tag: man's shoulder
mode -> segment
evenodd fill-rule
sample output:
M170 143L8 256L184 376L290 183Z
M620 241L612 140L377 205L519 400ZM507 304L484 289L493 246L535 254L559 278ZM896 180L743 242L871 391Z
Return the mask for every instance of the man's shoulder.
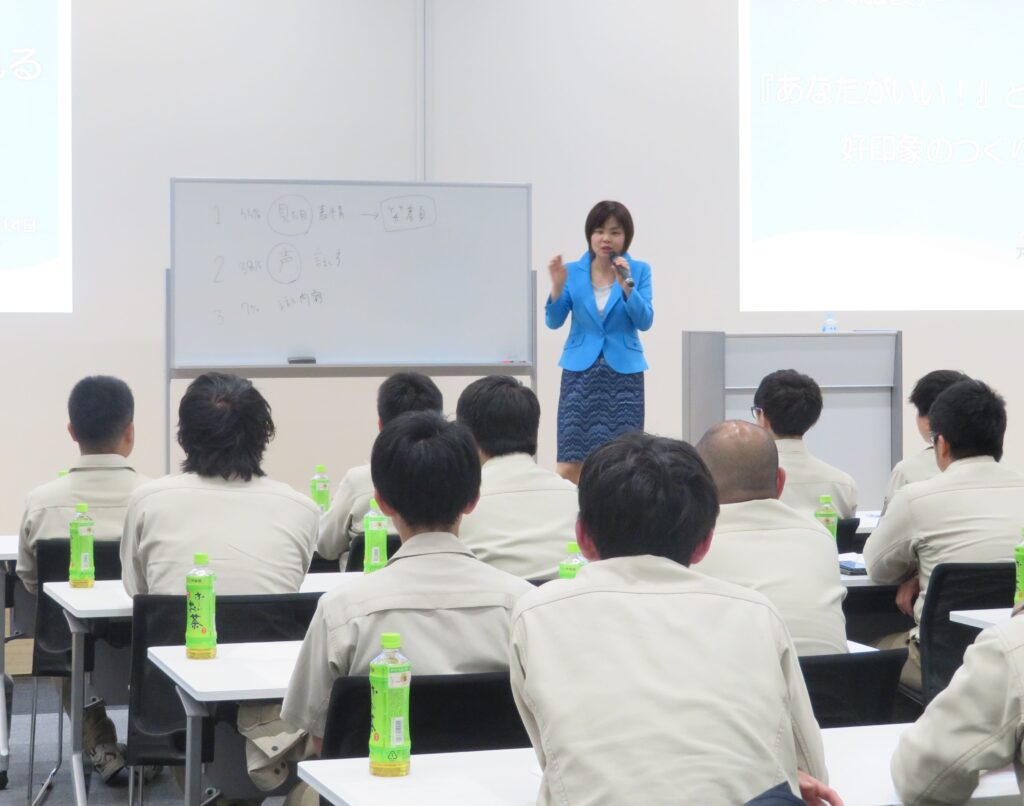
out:
M358 491L360 490L367 489L372 492L373 486L370 464L365 464L352 467L347 470L342 479L341 484L349 486Z
M576 485L551 470L539 465L524 453L488 459L483 468L480 493L482 497L512 492L532 492L537 491L565 493L575 497L578 492Z
M62 476L39 485L32 489L26 497L26 512L56 506L73 505L70 483L67 476Z

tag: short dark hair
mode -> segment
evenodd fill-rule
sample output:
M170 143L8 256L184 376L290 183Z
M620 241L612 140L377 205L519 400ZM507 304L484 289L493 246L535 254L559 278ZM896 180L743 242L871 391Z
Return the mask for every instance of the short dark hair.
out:
M81 449L94 452L112 452L120 441L127 427L132 423L134 415L134 399L131 390L125 382L115 377L98 375L85 377L76 383L68 397L68 409L69 419Z
M269 404L247 378L220 372L209 372L195 378L188 387L179 405L178 442L186 454L182 469L206 477L240 478L248 482L254 476L265 476L261 466L264 451L276 432Z
M1003 456L1003 442L1007 421L1005 400L981 380L967 379L953 384L937 396L928 413L931 431L937 436L942 436L949 445L954 460L978 456L991 456L998 462Z
M623 250L628 251L634 236L634 225L632 217L628 209L620 202L609 200L604 200L597 203L588 213L585 224L585 235L588 250L592 260L595 255L590 247L591 237L596 229L603 226L610 218L614 218L624 231L624 243Z
M692 446L681 441L633 431L620 437L591 453L583 464L579 484L579 520L585 532L593 541L601 558L649 554L668 558L688 566L695 550L713 529L719 512L716 487L708 468Z
M377 413L383 426L401 414L412 411L432 411L441 412L443 408L443 395L432 379L418 372L399 372L388 377L379 387L377 398Z
M481 477L480 461L472 435L464 425L446 420L441 414L434 412L408 412L393 419L382 428L373 445L370 464L373 483L380 496L410 526L446 529L455 523L468 505L478 497Z
M761 409L776 437L802 437L819 419L823 406L822 392L814 379L793 369L773 371L762 379L754 395L754 406Z
M540 414L540 406L534 391L510 376L491 375L473 382L463 391L458 400L456 414L458 420L470 429L480 449L490 457L520 452L532 455L536 453Z
M909 397L909 402L916 407L919 416L926 417L933 403L940 393L950 386L960 381L970 379L967 375L959 371L953 370L936 370L926 374L917 381Z

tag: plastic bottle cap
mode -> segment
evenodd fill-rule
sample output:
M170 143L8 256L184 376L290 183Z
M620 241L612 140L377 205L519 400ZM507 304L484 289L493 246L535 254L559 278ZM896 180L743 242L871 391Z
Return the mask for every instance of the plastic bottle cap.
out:
M400 633L381 633L381 646L385 649L399 649L401 645Z
M196 566L204 566L208 565L209 561L208 553L196 553L194 556L194 562Z
M315 472L317 473L321 473L321 474L326 472L326 466L322 464L318 464L315 468Z
M577 542L573 541L569 541L567 545L566 549L568 553L579 553L579 548Z
M832 500L831 495L821 495L819 499L820 503L825 504L831 504Z
M84 513L88 512L88 503L80 503L76 505L76 512L80 513Z

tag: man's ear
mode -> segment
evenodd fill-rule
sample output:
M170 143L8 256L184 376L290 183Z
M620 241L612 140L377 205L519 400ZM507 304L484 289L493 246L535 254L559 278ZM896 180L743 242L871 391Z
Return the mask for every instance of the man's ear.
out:
M77 435L73 425L69 422L67 425L67 430L72 440L77 443L78 441Z
M780 499L785 486L786 478L786 472L781 466L777 469L776 486L776 499Z
M575 527L576 541L581 553L586 560L591 561L601 560L601 558L593 541L586 532L580 520L578 518Z
M468 515L475 509L479 502L479 493L462 511L462 515Z
M714 532L712 529L700 544L699 542L693 553L689 565L692 566L698 563L706 556L710 549L712 542Z
M934 443L936 463L943 472L952 462L951 448L945 437L940 434L935 436L935 441Z

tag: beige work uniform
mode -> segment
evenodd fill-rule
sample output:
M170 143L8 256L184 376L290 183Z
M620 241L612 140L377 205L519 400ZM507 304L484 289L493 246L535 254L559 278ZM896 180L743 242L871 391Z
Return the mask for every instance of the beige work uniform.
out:
M908 484L933 478L941 472L937 464L933 447L930 446L920 452L902 460L893 468L888 484L883 507L883 513L887 508L889 503L897 491Z
M549 579L557 576L559 564L566 554L566 543L575 540L575 526L578 513L578 493L575 485L551 471L538 466L527 453L515 453L488 459L483 465L479 501L473 512L463 517L459 529L459 538L481 560L511 574L527 579Z
M820 496L824 494L831 495L833 505L841 518L853 518L856 514L858 493L856 483L850 475L809 454L803 439L776 439L780 466L785 470L786 479L781 498L782 502L799 511L812 515L819 506Z
M820 732L813 715L793 644L776 609L759 593L708 577L665 558L646 555L591 562L572 580L554 580L521 598L512 621L511 672L513 692L544 773L538 804L694 803L738 805L784 781L796 792L798 768L825 782L827 777Z
M902 801L908 804L959 804L967 802L978 783L980 772L1014 764L1019 784L1022 780L1022 738L1024 734L1024 617L1019 616L1007 623L983 631L965 653L963 666L954 674L949 686L930 703L920 718L902 734L891 762L892 777Z
M76 516L76 504L83 503L89 504L89 514L94 521L94 540L117 541L121 538L128 501L133 491L149 479L135 471L126 458L118 454L82 455L66 474L36 488L28 495L19 532L19 552L16 571L28 591L35 593L37 585L36 544L39 539L68 538L70 521Z
M138 488L130 500L121 545L123 583L127 593L184 594L185 577L197 552L207 552L211 568L217 576L216 590L219 595L288 593L298 591L307 570L315 546L320 510L312 501L285 484L262 477L254 477L249 481L204 477L189 473L166 476Z
M368 673L370 661L380 653L380 635L385 632L400 632L403 652L412 662L413 674L445 674L499 671L508 668L509 619L517 598L534 588L531 584L478 561L456 536L446 533L422 533L407 540L384 568L323 596L309 627L282 706L282 717L288 724L322 738L332 684L338 676Z
M338 487L327 511L321 518L316 550L325 559L338 559L341 570L345 570L350 545L353 538L364 533L363 520L369 510L374 491L369 464L351 468L343 478ZM397 533L388 517L387 522L389 535Z
M776 607L785 622L799 655L814 655L848 652L842 604L846 591L840 581L836 544L830 533L815 520L773 498L722 505L710 551L695 567L701 573L758 591Z

